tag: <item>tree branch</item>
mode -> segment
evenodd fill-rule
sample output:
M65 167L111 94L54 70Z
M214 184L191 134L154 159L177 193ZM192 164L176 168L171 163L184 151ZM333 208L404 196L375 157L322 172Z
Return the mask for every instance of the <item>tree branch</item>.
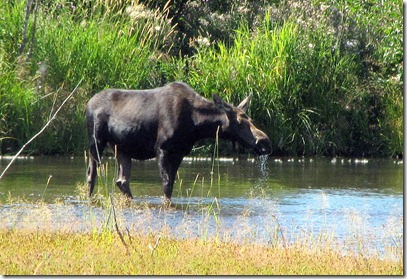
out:
M11 165L15 160L21 153L28 144L29 144L43 132L50 124L56 117L56 116L65 104L72 96L77 90L77 89L83 80L83 77L79 82L74 89L67 97L62 103L61 105L55 112L49 120L37 134L36 134L22 146L22 148L17 152L9 163L3 171L1 175L0 174L0 179L2 179L4 175Z

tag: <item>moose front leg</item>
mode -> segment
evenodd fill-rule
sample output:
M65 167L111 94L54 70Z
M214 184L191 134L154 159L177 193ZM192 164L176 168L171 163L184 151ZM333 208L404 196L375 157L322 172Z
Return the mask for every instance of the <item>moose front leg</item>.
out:
M128 156L119 151L117 155L118 167L117 179L116 184L119 189L128 197L132 199L133 198L132 194L130 190L130 181L131 167L132 163L131 161L131 157Z
M157 159L159 170L160 175L162 179L163 190L165 195L166 203L169 203L171 199L173 188L174 183L177 171L182 161L183 156L179 154L173 154L165 150L160 149L157 155Z

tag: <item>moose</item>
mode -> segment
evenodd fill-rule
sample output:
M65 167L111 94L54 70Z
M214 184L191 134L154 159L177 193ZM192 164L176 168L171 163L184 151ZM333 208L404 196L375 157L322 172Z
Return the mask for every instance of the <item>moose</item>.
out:
M194 143L201 139L217 137L236 142L251 150L257 155L269 155L272 151L271 141L264 132L255 127L250 117L246 114L252 95L247 96L237 107L227 103L215 93L212 102L196 93L188 84L181 82L173 82L161 87L143 90L106 89L94 95L87 104L86 111L86 121L88 133L89 155L89 164L87 176L87 181L90 197L94 189L97 170L103 151L107 144L115 148L118 167L116 184L121 191L130 198L133 198L129 185L131 171L132 159L144 160L156 157L166 202L170 202L177 171L184 157L189 154L193 147Z

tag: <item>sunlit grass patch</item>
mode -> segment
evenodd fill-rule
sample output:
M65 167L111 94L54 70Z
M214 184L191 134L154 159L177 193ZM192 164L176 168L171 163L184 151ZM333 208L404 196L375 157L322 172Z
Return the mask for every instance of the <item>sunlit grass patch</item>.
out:
M316 251L309 250L301 245L294 245L286 247L269 247L257 244L239 244L219 241L215 239L204 240L198 239L175 239L159 235L138 235L134 232L126 233L123 237L125 245L116 232L89 233L81 234L58 232L41 232L34 230L0 230L0 247L2 251L0 258L0 272L7 275L34 274L94 274L107 275L111 274L160 275L182 274L187 275L259 274L270 275L274 274L283 275L304 274L337 275L358 275L402 274L403 266L402 261L392 261L375 258L367 258L351 256L345 256L338 252L328 249Z

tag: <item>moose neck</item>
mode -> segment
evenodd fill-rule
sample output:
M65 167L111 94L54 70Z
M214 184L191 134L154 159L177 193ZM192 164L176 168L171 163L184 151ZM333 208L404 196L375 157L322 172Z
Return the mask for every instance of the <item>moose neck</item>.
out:
M222 127L228 124L228 119L226 113L218 109L213 103L208 101L207 103L202 104L194 109L193 117L195 126L195 140L198 140L206 138L215 138L218 131L221 138L222 136Z

